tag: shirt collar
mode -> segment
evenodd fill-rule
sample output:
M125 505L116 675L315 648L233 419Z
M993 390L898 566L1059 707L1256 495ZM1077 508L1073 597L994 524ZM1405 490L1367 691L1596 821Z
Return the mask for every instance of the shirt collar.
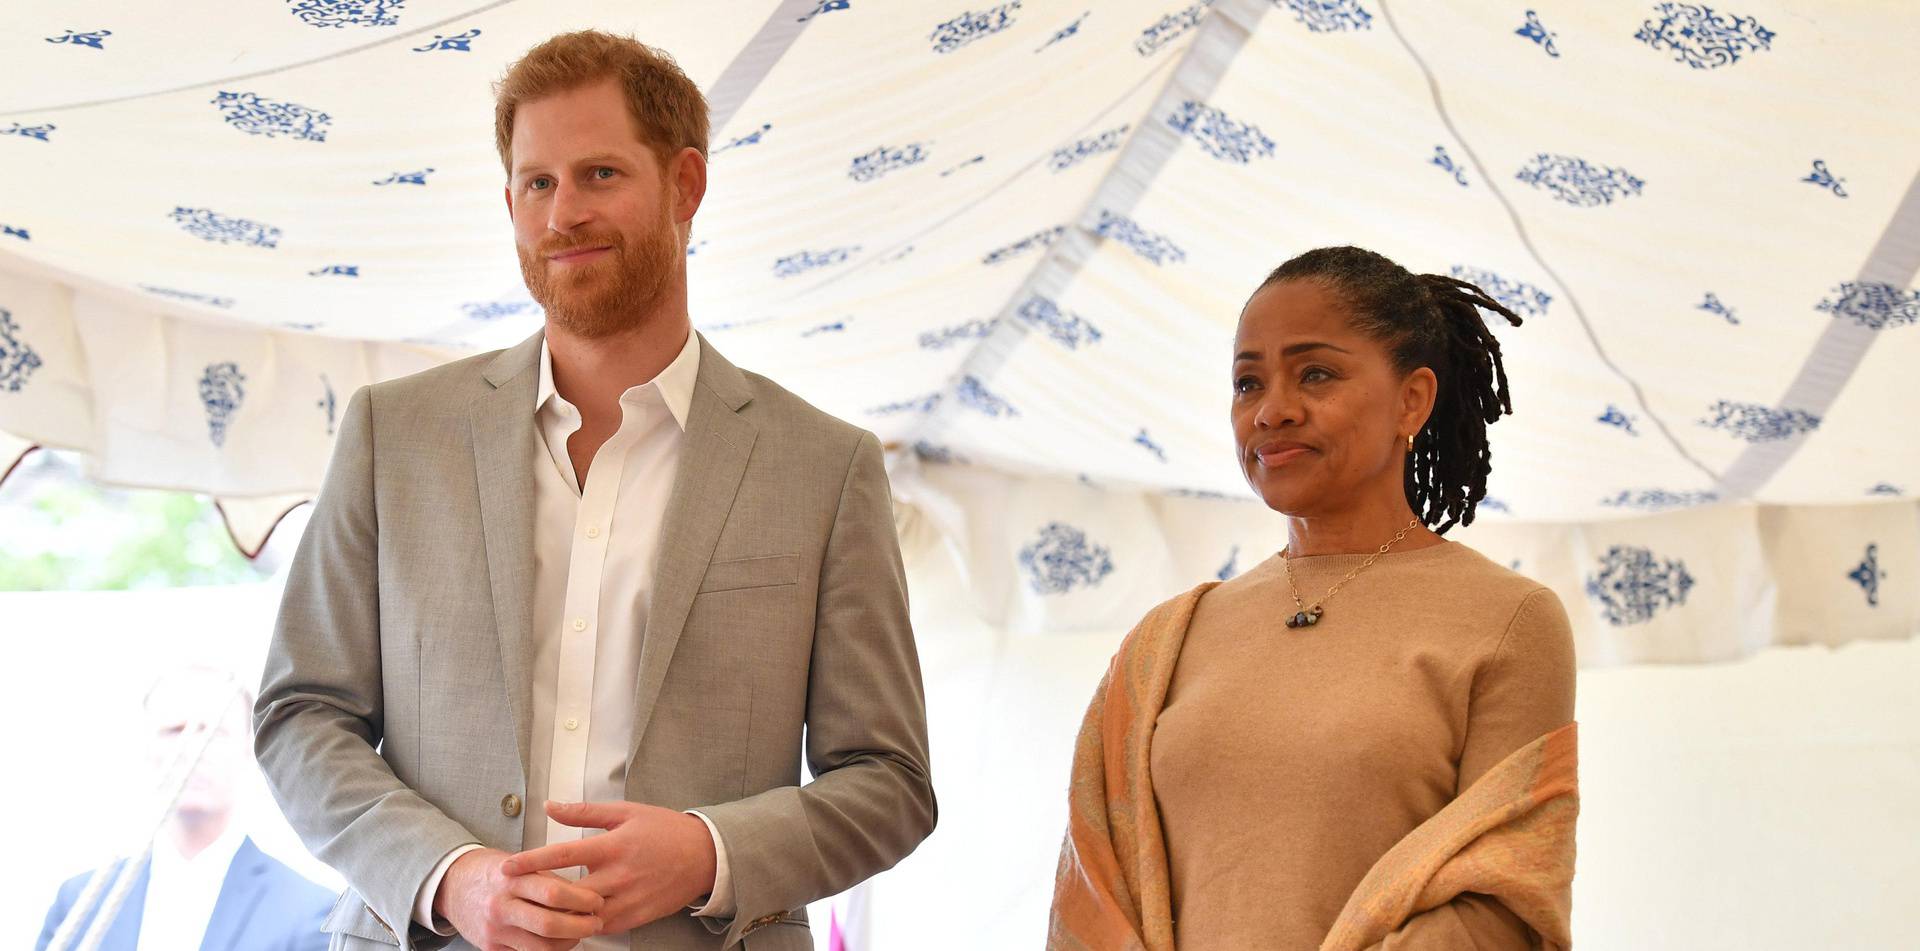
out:
M179 853L170 832L165 829L154 839L152 857L155 868L161 870L191 869L197 871L204 871L206 875L223 877L246 836L237 823L230 818L227 826L217 839L190 860Z
M629 389L628 393L648 385L654 386L682 431L686 428L700 362L699 335L690 330L681 350L671 363L649 382ZM540 377L534 408L536 412L551 399L560 399L554 386L550 351L543 335L540 353Z

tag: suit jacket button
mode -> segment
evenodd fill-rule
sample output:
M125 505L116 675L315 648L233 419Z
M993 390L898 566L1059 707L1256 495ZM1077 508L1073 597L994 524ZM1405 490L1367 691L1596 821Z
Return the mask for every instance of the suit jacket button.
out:
M501 800L501 811L507 818L515 818L521 814L522 806L520 798L514 794L508 794Z

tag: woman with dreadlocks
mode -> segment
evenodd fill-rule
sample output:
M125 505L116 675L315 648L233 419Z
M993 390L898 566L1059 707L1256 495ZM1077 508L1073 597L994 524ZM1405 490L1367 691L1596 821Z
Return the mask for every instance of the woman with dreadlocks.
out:
M1122 644L1090 708L1075 750L1068 831L1057 880L1048 947L1067 949L1394 949L1567 947L1575 815L1574 650L1565 610L1549 590L1442 536L1454 525L1471 524L1491 467L1486 427L1512 410L1499 344L1481 313L1521 320L1472 284L1439 275L1415 275L1372 251L1345 246L1310 251L1276 268L1242 309L1234 349L1231 414L1243 474L1268 506L1287 518L1287 548L1230 582L1205 585L1154 609Z

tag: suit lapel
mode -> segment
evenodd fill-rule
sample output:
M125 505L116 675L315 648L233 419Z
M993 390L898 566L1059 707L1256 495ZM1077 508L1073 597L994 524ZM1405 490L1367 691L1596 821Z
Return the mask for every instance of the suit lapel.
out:
M266 858L249 839L244 839L230 863L208 923L208 928L201 944L201 951L245 951L240 944L248 920L264 896L261 877L265 870Z
M488 572L503 675L514 719L518 753L525 774L530 756L531 716L533 561L533 469L536 445L534 401L538 389L541 334L503 353L486 368L486 379L495 388L472 402L469 418Z
M755 426L736 412L752 398L745 376L701 338L701 362L687 421L683 451L662 523L659 554L636 686L629 776L649 722L674 651L742 479L758 431Z

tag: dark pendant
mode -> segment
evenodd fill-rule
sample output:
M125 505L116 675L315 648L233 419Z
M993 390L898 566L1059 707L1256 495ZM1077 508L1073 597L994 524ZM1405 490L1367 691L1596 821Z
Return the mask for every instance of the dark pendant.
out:
M1321 619L1323 613L1321 609L1315 608L1308 613L1306 622L1308 626L1317 625Z
M1298 628L1306 626L1311 623L1308 614L1304 611L1294 614L1287 622L1288 628Z

